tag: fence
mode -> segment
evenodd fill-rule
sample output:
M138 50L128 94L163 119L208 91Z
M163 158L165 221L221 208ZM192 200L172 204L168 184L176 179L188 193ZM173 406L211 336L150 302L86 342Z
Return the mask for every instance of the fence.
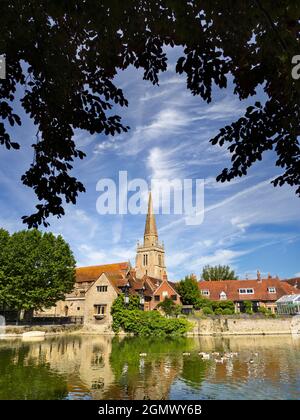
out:
M18 320L18 311L0 311L0 316L4 317L6 325L55 325L78 324L83 324L84 320L84 316L71 316L67 317L49 316L35 316L30 319L26 319Z

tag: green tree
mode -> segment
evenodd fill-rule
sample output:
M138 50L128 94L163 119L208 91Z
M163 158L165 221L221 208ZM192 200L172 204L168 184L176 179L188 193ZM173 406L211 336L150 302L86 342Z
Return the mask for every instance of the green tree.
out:
M22 123L19 103L35 124L37 132L33 140L34 160L22 178L23 183L34 190L41 204L36 206L36 213L23 218L29 227L45 224L50 213L59 217L64 214L63 201L75 203L79 193L84 191L84 185L70 174L74 160L85 156L76 143L74 129L82 129L92 134L113 135L127 131L128 127L121 122L120 116L113 113L113 106L127 106L128 102L114 79L118 71L133 66L142 70L144 79L158 85L160 72L166 71L168 58L165 47L181 47L175 71L185 76L188 90L209 103L213 98L213 86L226 89L228 80L232 81L234 94L241 100L255 95L258 89L263 89L265 96L263 103L254 99L242 117L221 129L211 142L220 146L228 145L232 165L221 172L216 179L223 182L245 174L255 162L260 161L267 151L273 150L277 158L274 163L281 169L281 174L271 182L275 185L289 184L296 187L296 193L300 195L299 145L300 123L300 83L291 76L292 57L299 53L300 3L288 0L274 2L270 0L234 2L227 0L126 0L120 1L102 0L58 2L2 0L0 20L1 33L0 52L6 54L7 78L0 81L0 141L7 149L17 149L21 146L12 138L9 126ZM17 93L23 92L20 102Z
M221 266L223 265L213 266L206 265L203 269L201 277L204 280L208 281L229 280L237 280L238 278L233 270L227 265Z
M138 296L136 295L129 295L129 302L127 306L125 304L124 295L120 294L114 301L112 305L111 312L112 315L117 312L122 311L125 309L131 310L140 309L140 300Z
M243 302L245 313L250 314L250 315L253 314L253 309L252 302L250 301L245 301Z
M61 236L56 237L51 233L42 233L37 230L31 230L27 231L22 231L12 234L7 242L5 253L6 260L2 261L0 271L2 274L0 278L0 302L19 311L23 310L28 311L38 310L52 306L59 300L64 299L65 294L71 292L74 286L75 276L75 260L69 246Z
M166 297L163 301L158 304L157 307L162 309L165 314L170 316L173 315L179 315L181 312L181 305L175 304L173 300L170 298Z
M182 303L184 304L191 305L197 305L197 304L201 298L201 295L198 287L198 283L196 278L194 276L190 275L191 276L184 276L186 277L175 285L176 289L176 291L180 294Z
M1 228L0 231L0 274L3 267L3 265L6 259L7 244L9 240L10 237L9 232Z

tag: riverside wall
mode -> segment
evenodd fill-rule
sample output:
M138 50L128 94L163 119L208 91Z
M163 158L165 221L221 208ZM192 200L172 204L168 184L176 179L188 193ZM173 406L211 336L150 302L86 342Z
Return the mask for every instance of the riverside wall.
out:
M290 334L300 334L300 316L293 316L295 317L279 318L264 318L260 319L254 318L253 319L249 318L245 319L221 317L219 318L193 319L194 328L188 333L189 336L222 335L267 335Z

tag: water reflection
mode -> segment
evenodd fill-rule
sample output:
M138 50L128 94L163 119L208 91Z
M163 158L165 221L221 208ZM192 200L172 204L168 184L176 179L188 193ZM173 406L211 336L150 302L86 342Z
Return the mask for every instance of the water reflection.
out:
M0 399L175 399L251 399L255 398L268 399L300 399L300 339L291 336L279 337L241 337L219 338L210 337L165 339L134 338L130 337L116 338L105 336L66 336L46 339L38 342L23 342L19 340L0 341ZM210 360L202 360L198 352L212 353L217 352L220 356L210 356ZM223 353L237 352L237 356L222 360Z

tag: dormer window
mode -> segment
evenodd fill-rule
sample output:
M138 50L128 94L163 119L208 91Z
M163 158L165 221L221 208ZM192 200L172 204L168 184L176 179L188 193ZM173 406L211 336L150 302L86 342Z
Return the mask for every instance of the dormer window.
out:
M227 300L227 294L223 291L222 291L219 296L220 298L220 300Z
M268 292L271 293L276 293L276 288L274 287L268 287Z
M239 290L239 294L254 294L254 289L252 288L240 288Z
M201 290L201 294L204 296L209 296L210 295L210 291L207 289L203 289L205 290Z

